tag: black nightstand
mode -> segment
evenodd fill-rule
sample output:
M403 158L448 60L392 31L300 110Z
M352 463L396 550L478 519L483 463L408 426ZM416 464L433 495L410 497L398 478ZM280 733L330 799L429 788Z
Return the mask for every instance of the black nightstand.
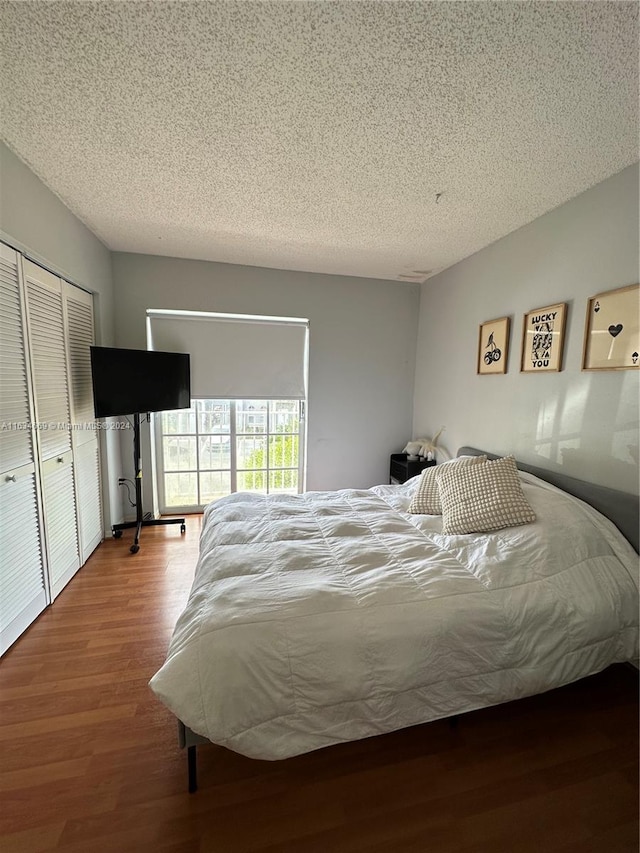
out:
M390 484L401 484L410 478L419 474L426 468L436 465L435 460L426 460L422 458L415 460L408 460L408 454L401 453L399 454L391 454L390 461Z

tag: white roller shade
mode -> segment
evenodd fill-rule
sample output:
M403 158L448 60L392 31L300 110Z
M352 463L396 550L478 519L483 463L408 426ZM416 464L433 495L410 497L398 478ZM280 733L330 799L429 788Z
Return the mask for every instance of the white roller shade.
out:
M306 395L306 357L308 325L306 319L255 317L240 315L221 315L184 312L173 313L149 310L147 314L148 348L152 350L189 353L191 357L191 395L197 398L261 398L304 399Z

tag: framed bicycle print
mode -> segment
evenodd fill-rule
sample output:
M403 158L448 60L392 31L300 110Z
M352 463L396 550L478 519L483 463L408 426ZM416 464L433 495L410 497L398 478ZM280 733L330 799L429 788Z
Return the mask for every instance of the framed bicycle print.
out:
M561 370L567 309L566 302L535 309L524 315L521 361L521 372L552 372Z
M477 373L481 375L502 374L507 373L507 364L510 328L510 317L503 317L480 324L479 331Z
M583 370L615 370L640 368L640 285L637 284L598 294L588 300L583 351Z

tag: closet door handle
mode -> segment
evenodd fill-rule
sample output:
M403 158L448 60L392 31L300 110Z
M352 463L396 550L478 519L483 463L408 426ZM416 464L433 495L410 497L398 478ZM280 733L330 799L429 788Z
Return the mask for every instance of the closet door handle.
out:
M14 473L14 475L7 475L5 479L6 482L17 482L17 477Z
M64 458L62 457L58 457L57 459L57 463L62 463L64 462Z

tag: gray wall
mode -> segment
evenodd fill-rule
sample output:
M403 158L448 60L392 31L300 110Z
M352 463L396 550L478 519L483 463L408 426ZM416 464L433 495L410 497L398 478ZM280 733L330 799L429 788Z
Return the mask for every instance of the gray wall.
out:
M389 454L401 449L411 433L415 354L419 301L418 285L367 279L312 274L152 256L117 253L112 257L116 300L116 345L135 348L146 346L145 310L149 308L194 310L304 317L310 321L307 489L313 490L364 487L388 481ZM130 451L123 451L123 464L127 467Z
M637 163L423 284L422 288L414 402L414 435L430 435L442 425L447 425L440 442L451 454L464 443L502 454L512 452L524 461L628 492L638 493L638 427L639 371L582 372L581 363L587 299L595 294L638 282L639 230L638 168ZM525 374L520 372L523 315L530 310L559 302L568 302L564 368L561 373ZM479 323L506 315L513 321L507 375L478 377L476 370Z
M13 152L0 142L0 228L4 239L11 242L13 246L29 255L34 262L43 264L65 279L94 293L100 342L106 344L112 342L114 337L113 292L110 251L38 178Z
M97 342L112 346L114 339L113 288L110 252L83 223L74 216L69 210L10 149L0 142L0 238L32 259L68 281L94 293ZM103 492L106 526L117 522L122 514L117 486L120 462L117 435L105 430L101 435L101 446L103 457L103 472L109 467L115 474L116 490L109 488L112 478L104 477Z

